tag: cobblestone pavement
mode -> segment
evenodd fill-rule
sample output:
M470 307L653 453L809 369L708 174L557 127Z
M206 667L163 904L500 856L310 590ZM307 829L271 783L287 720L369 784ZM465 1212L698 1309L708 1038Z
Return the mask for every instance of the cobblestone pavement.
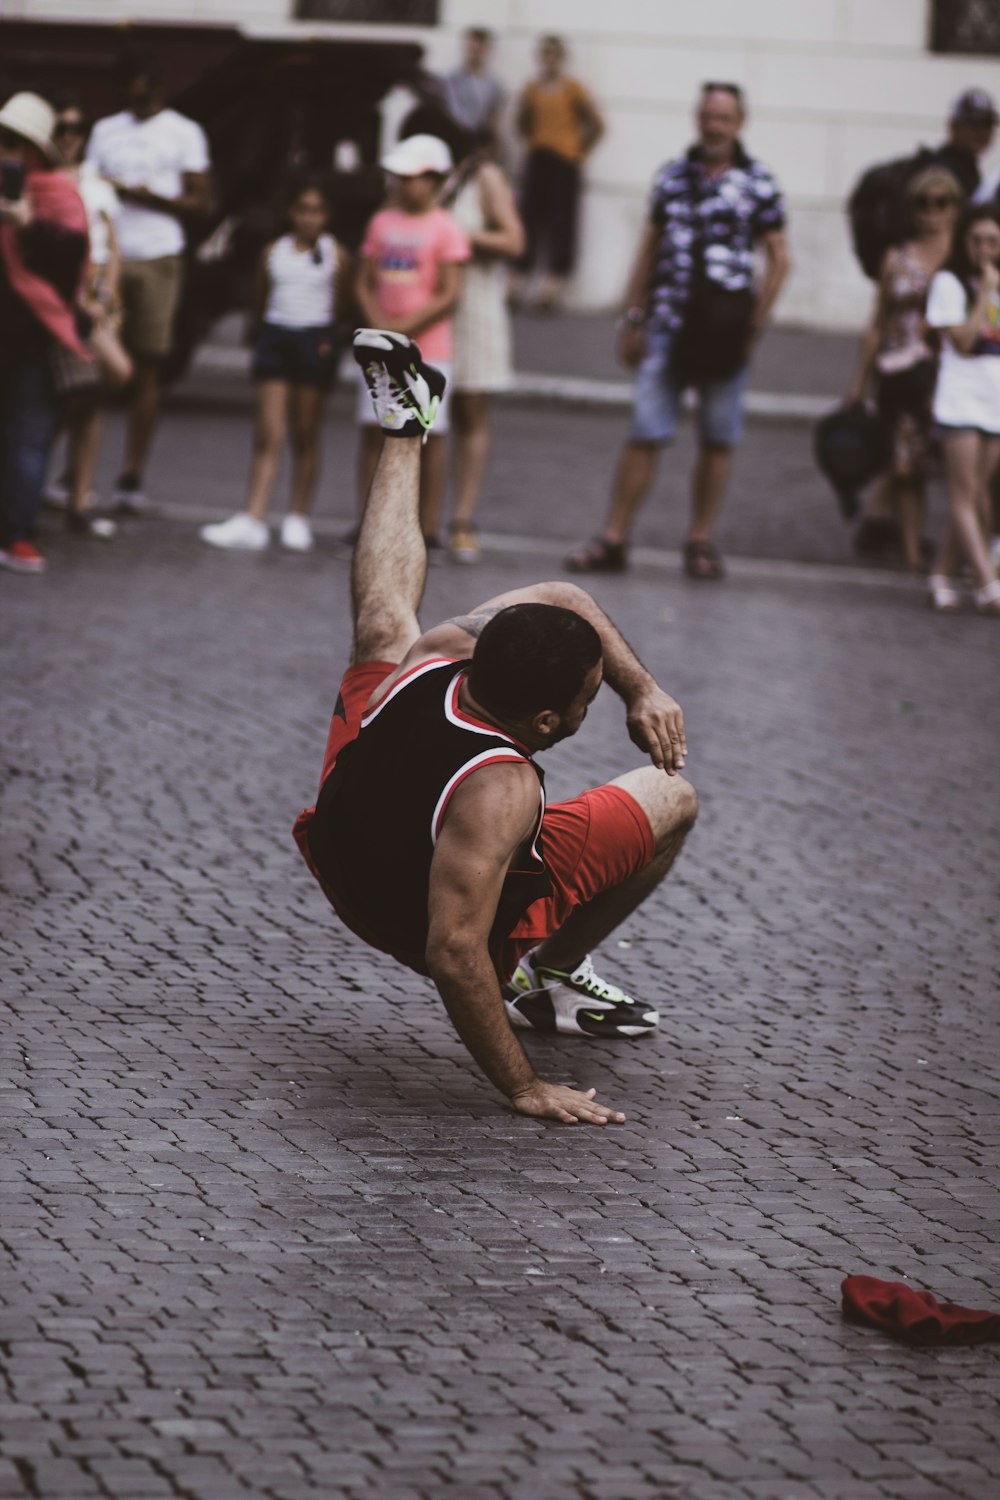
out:
M430 988L339 930L290 844L290 821L312 791L346 639L347 570L325 546L311 557L217 555L173 521L136 523L113 548L54 538L44 579L1 578L4 1087L1 1495L56 1500L330 1500L992 1500L1000 1491L1000 1350L913 1351L840 1321L839 1280L850 1271L901 1279L975 1306L998 1300L997 843L1000 832L996 624L969 616L935 620L902 588L739 577L709 589L650 567L596 589L640 653L685 706L702 815L675 876L600 954L608 973L661 1006L662 1033L640 1043L531 1041L540 1071L597 1089L629 1115L620 1128L568 1130L515 1117L470 1064ZM635 763L614 698L602 693L582 734L547 758L551 793L565 794ZM493 554L479 570L432 569L427 617L451 613L507 584L553 572L551 557ZM198 460L194 425L160 452L163 476Z

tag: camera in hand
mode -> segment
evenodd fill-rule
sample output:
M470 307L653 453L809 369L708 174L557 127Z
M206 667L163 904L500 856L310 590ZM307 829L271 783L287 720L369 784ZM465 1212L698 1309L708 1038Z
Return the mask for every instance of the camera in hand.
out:
M8 201L16 201L22 197L24 182L24 165L19 162L5 162L0 165L0 197Z

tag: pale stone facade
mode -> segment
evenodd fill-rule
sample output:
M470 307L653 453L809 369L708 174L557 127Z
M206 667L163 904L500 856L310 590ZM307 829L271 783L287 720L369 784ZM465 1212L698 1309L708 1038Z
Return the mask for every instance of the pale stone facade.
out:
M985 87L1000 100L1000 59L936 56L926 49L930 0L699 0L446 0L441 0L438 28L391 28L426 45L428 66L441 71L454 65L465 25L486 25L497 35L496 70L512 93L531 74L536 37L551 30L570 44L572 70L592 90L606 117L609 131L588 164L581 260L571 296L577 306L597 309L617 302L643 215L646 191L657 165L689 144L691 103L703 79L741 82L751 102L747 146L774 170L787 193L795 269L777 310L781 322L826 327L855 327L864 318L871 294L850 253L842 203L863 166L942 139L949 102L969 86ZM4 0L5 16L230 22L250 31L385 35L388 28L289 23L289 0ZM995 147L983 165L991 173L1000 172L1000 149Z

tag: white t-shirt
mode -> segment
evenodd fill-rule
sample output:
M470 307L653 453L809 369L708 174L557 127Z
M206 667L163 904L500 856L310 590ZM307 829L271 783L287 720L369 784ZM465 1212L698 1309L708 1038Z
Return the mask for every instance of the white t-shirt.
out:
M292 234L288 234L277 240L271 248L267 263L269 291L264 317L265 322L291 328L329 326L333 317L334 287L337 265L336 244L330 235L321 235L313 251L297 250Z
M944 336L933 408L934 420L946 426L972 428L993 434L1000 434L1000 300L994 294L987 324L970 355L964 355L956 350L948 337ZM929 326L936 328L956 327L964 323L969 316L969 300L961 281L950 271L940 271L932 280L927 303L926 318Z
M206 172L210 164L206 137L200 126L172 109L163 109L146 119L138 119L128 110L96 122L86 156L104 176L130 187L146 187L163 198L176 199L183 191L183 174ZM169 214L124 202L116 229L123 259L148 260L182 253L185 243L184 232L179 220Z
M78 179L78 187L87 213L90 242L90 261L93 266L104 266L109 258L108 220L117 233L118 221L122 208L121 202L111 185L98 171L92 162L86 161L81 166Z

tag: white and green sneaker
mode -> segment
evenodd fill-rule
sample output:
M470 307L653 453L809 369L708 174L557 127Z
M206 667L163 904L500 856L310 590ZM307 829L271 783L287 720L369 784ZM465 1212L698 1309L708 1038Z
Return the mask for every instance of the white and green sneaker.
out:
M534 964L534 950L524 956L503 990L508 1018L515 1027L551 1033L555 1032L599 1036L641 1036L656 1028L659 1018L656 1009L637 1001L615 985L600 978L595 972L589 955L570 973Z
M387 436L426 437L433 427L446 385L445 377L438 369L424 362L418 345L404 335L384 330L364 328L356 330L353 341L353 354L365 377L378 423Z

